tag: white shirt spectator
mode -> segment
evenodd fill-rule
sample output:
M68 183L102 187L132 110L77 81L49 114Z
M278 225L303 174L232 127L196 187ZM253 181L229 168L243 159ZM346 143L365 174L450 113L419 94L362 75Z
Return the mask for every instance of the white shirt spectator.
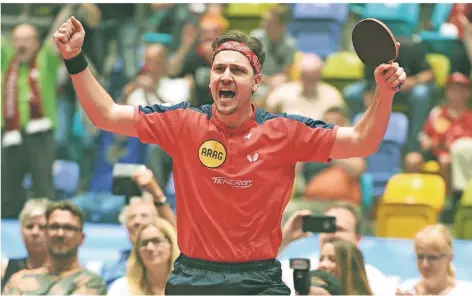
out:
M395 295L395 288L393 282L388 279L381 271L372 265L366 264L365 267L368 280L371 288L374 295L380 295L384 296ZM287 286L291 289L291 295L296 295L295 292L293 280L293 271L289 265L289 260L281 260L282 268L282 279ZM311 270L316 270L318 267L319 258L314 256L310 258L310 262Z
M461 281L457 280L456 282L456 286L447 293L446 296L455 296L470 295L470 294L472 290L472 283L464 281ZM402 291L405 292L411 292L415 294L416 294L415 287L416 283L417 284L419 280L417 277L417 279L413 279L405 281L397 287Z
M120 278L119 278L112 283L109 288L107 294L108 295L112 296L119 295L125 296L130 295L129 289L128 282L126 277L122 277Z
M156 89L157 94L159 98L154 94L148 94L147 97L142 89L137 89L132 92L127 99L127 103L133 106L143 105L145 106L155 104L168 104L172 105L188 101L190 97L190 87L189 83L187 79L183 78L170 79L165 77L160 79L158 87Z

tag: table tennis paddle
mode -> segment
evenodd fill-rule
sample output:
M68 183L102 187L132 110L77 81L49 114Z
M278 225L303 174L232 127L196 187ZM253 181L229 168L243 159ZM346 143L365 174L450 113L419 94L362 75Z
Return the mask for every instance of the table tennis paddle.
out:
M398 54L397 42L394 36L388 27L382 22L373 18L366 18L357 23L352 32L352 40L355 51L361 61L367 66L375 68L384 63L392 63L397 58ZM400 89L402 85L399 85L394 88L396 91Z

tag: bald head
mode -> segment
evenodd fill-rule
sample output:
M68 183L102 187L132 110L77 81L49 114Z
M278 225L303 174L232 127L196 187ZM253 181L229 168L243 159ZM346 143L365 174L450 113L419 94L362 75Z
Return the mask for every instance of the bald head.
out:
M147 45L145 51L145 56L144 60L145 64L150 70L154 74L159 76L159 77L166 74L167 55L167 51L165 47L159 44Z
M323 62L321 58L317 55L313 54L303 54L300 63L300 72L301 82L305 85L316 85L321 77L321 71L323 66Z
M13 33L13 46L15 50L16 55L20 62L29 62L34 56L39 49L40 43L38 37L38 33L36 27L30 24L20 24L14 28Z

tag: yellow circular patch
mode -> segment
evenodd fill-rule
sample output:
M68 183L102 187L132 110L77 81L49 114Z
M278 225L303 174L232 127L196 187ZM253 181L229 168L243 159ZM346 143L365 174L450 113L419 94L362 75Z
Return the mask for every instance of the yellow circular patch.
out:
M224 146L219 142L215 140L208 140L200 145L198 153L199 159L204 166L208 168L217 168L221 166L225 162L227 154Z

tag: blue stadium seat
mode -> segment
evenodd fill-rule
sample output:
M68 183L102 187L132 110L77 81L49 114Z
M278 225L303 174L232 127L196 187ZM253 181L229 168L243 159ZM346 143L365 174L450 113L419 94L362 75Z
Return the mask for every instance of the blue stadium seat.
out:
M398 173L400 169L401 159L401 150L406 140L408 132L408 119L404 114L394 112L391 116L384 139L376 153L367 158L367 168L366 173L372 174L373 188L373 196L381 196L389 179L394 175ZM362 114L357 114L354 119L356 123L360 118Z
M78 164L72 161L60 160L55 160L53 167L53 175L56 194L59 199L67 199L75 194L78 186L80 175L80 169ZM26 190L30 190L32 187L32 183L31 174L26 174L24 181L23 186Z
M330 4L318 3L312 4L298 3L293 5L293 17L292 21L288 26L290 32L297 40L298 49L303 52L315 53L325 58L331 53L339 51L339 45L344 23L347 19L348 13L348 4Z
M420 5L419 3L366 3L361 18L375 18L384 22L392 31L395 36L411 36L416 30L418 24Z

